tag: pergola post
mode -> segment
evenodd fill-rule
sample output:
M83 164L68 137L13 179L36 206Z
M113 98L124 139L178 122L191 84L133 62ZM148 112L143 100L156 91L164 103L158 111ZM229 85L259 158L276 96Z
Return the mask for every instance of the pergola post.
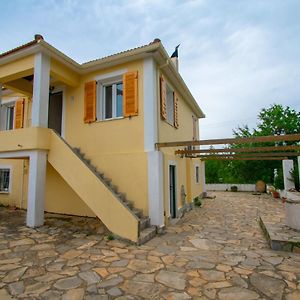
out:
M299 155L297 160L298 164L298 168L299 178L299 185L300 183L300 157Z
M204 195L207 191L206 190L206 182L205 167L205 161L201 161L202 168L200 169L202 170L201 174L202 172L201 176L202 184L203 193Z
M283 167L283 173L284 185L284 189L287 191L291 189L295 189L295 184L293 179L292 176L291 172L293 171L293 160L292 160L287 159L282 161Z

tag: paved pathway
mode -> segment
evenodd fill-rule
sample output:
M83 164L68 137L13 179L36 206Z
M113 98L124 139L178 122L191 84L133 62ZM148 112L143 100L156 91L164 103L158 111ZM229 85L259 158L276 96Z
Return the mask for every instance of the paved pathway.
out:
M212 200L206 199L202 207L188 213L179 224L168 227L167 233L139 247L127 244L116 240L108 241L104 239L106 233L102 227L92 219L47 215L46 225L38 229L29 229L24 226L24 212L0 208L0 300L15 298L26 299L190 299L248 300L253 299L272 299L300 300L300 254L270 251L256 220L258 213L278 222L283 216L283 208L281 203L272 199L268 196L254 196L248 193L215 193L218 197Z

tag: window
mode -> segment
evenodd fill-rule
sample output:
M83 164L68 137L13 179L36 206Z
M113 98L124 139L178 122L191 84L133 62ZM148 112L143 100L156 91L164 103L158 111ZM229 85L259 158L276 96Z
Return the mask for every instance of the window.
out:
M1 170L0 168L0 193L7 193L9 192L10 174L10 169L6 168L2 168Z
M195 177L196 183L199 183L199 166L195 166Z
M160 78L160 112L162 120L164 120L169 124L177 128L179 127L178 116L178 105L179 101L177 93L176 93L172 87L168 84L163 75L161 75Z
M170 86L167 83L167 93L166 97L167 107L167 122L172 125L174 124L174 93Z
M14 106L7 106L6 111L6 130L12 130L14 127Z
M102 87L100 93L100 109L102 106L102 112L101 110L100 115L102 120L118 118L123 116L123 84L122 82L119 82L115 83L106 85L102 85Z

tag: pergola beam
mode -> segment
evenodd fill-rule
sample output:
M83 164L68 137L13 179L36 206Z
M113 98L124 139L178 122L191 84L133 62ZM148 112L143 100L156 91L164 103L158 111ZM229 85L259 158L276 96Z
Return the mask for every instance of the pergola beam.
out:
M288 134L288 135L266 136L256 137L242 138L238 138L216 139L205 140L191 141L182 141L174 142L156 143L156 147L159 149L163 147L171 147L186 146L205 145L228 144L245 144L249 143L268 142L291 141L300 141L300 134Z
M300 150L300 146L291 145L289 146L276 146L260 147L256 147L236 148L229 148L209 149L188 150L177 150L176 149L175 154L183 154L185 155L203 153L236 153L240 152L244 153L259 152L265 152L272 151L270 152L277 151L291 151Z
M286 157L239 157L227 156L221 157L223 156L219 156L215 157L211 157L201 158L202 161L213 160L234 160L247 161L251 161L264 160L266 161L273 160L277 161L278 160L282 160L289 159ZM189 157L192 158L200 158L197 156L193 156L195 157Z
M223 154L213 155L215 154L207 155L199 155L196 157L202 158L213 157L211 158L222 157L242 157L240 158L247 157L281 157L300 156L300 153L296 152L280 152L276 153L254 153L238 154Z

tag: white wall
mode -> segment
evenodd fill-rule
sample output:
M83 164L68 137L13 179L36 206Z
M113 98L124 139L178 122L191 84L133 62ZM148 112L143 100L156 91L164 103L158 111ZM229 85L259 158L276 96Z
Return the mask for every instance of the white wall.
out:
M229 192L232 186L237 186L238 190L239 191L243 191L252 192L256 191L256 187L255 184L206 184L206 190L209 191L225 191L228 190Z

